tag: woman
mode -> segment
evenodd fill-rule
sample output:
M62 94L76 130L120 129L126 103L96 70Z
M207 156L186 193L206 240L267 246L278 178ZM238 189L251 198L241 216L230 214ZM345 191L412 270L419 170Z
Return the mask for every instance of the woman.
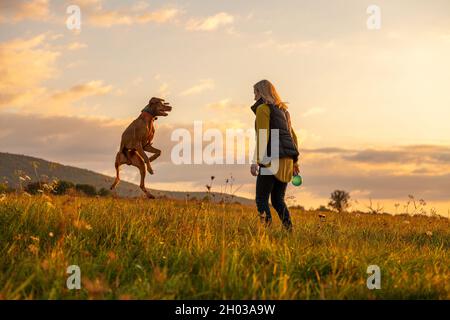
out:
M256 187L256 202L258 211L262 221L270 226L272 219L269 204L269 195L271 198L271 202L278 214L284 227L288 230L292 230L292 224L289 212L284 199L287 186L293 175L299 174L298 155L299 157L297 138L291 124L290 118L286 104L282 102L274 86L267 80L263 80L254 85L254 90L256 103L251 108L256 116L255 126L257 137L256 163L251 165L251 175L257 176ZM259 156L260 154L272 156L272 160L278 159L278 169L276 173L271 174L261 173L261 167L270 168L270 163L263 163ZM278 128L279 138L279 150L278 154L269 155L271 143L270 131ZM266 139L262 138L261 133L266 134Z

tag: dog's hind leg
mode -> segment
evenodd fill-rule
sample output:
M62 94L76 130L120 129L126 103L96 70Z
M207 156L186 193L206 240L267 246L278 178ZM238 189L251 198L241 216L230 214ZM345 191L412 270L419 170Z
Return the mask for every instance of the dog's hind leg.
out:
M116 177L113 183L110 188L112 190L119 184L120 180L119 174L121 165L127 163L127 159L123 153L119 151L116 156L115 165L116 173Z
M140 187L141 189L146 195L149 199L154 199L155 197L145 188L145 184L146 168L145 162L138 154L136 154L131 157L132 165L138 168L140 172L141 179L140 180Z

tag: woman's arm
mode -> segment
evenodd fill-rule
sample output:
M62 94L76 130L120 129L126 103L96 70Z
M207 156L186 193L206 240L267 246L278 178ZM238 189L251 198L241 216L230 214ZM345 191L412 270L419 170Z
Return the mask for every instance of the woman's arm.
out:
M270 108L265 104L258 107L256 114L256 156L257 162L259 165L261 160L260 155L265 156L270 132Z
M291 126L291 133L295 146L296 144L297 150L299 150L298 141L297 136L294 129ZM298 158L296 163L297 165L298 163Z

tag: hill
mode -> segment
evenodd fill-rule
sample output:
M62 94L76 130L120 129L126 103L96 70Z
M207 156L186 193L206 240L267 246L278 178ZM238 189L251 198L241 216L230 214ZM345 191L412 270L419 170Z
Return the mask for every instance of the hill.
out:
M32 181L47 179L51 181L52 179L64 180L79 184L89 184L94 186L98 189L103 188L109 189L114 179L113 177L108 176L89 170L61 164L37 158L24 155L20 155L0 152L0 183L7 181L9 186L13 188L18 188L20 184L19 176L22 174L30 177ZM185 199L187 195L191 198L203 199L208 194L205 192L178 192L149 189L156 197L166 197L174 199ZM117 194L122 197L137 197L142 196L142 192L139 187L135 184L122 180L116 189ZM233 197L233 201L239 202L243 204L253 204L252 200L241 197ZM214 193L214 199L222 199L221 195Z

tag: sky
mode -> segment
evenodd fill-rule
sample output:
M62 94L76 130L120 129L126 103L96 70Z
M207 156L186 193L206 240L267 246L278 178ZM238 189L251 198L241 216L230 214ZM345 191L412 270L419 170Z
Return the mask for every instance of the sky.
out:
M195 1L36 0L26 1L0 0L0 151L29 155L114 175L114 158L118 148L121 134L152 96L164 97L174 108L169 116L158 120L154 145L163 150L163 155L152 165L156 175L146 177L146 186L165 190L204 191L211 175L216 176L216 192L232 174L237 194L253 198L255 180L249 173L249 165L174 165L169 157L176 142L170 140L172 131L181 127L192 131L194 121L203 121L204 128L216 128L220 130L253 128L255 115L249 110L253 102L253 84L262 79L269 79L277 88L283 100L288 102L293 125L300 140L301 170L305 183L301 188L288 187L288 196L291 202L309 207L325 204L332 190L343 189L351 193L354 207L365 209L370 199L393 212L396 204L406 205L409 195L426 200L428 210L434 207L445 216L450 211L450 58L450 2L446 0L345 0L239 1L235 0ZM68 6L76 4L81 8L81 29L69 30L66 25ZM380 29L370 30L366 23L372 14L366 11L371 4L380 8ZM129 167L122 170L124 180L138 182L137 169Z

